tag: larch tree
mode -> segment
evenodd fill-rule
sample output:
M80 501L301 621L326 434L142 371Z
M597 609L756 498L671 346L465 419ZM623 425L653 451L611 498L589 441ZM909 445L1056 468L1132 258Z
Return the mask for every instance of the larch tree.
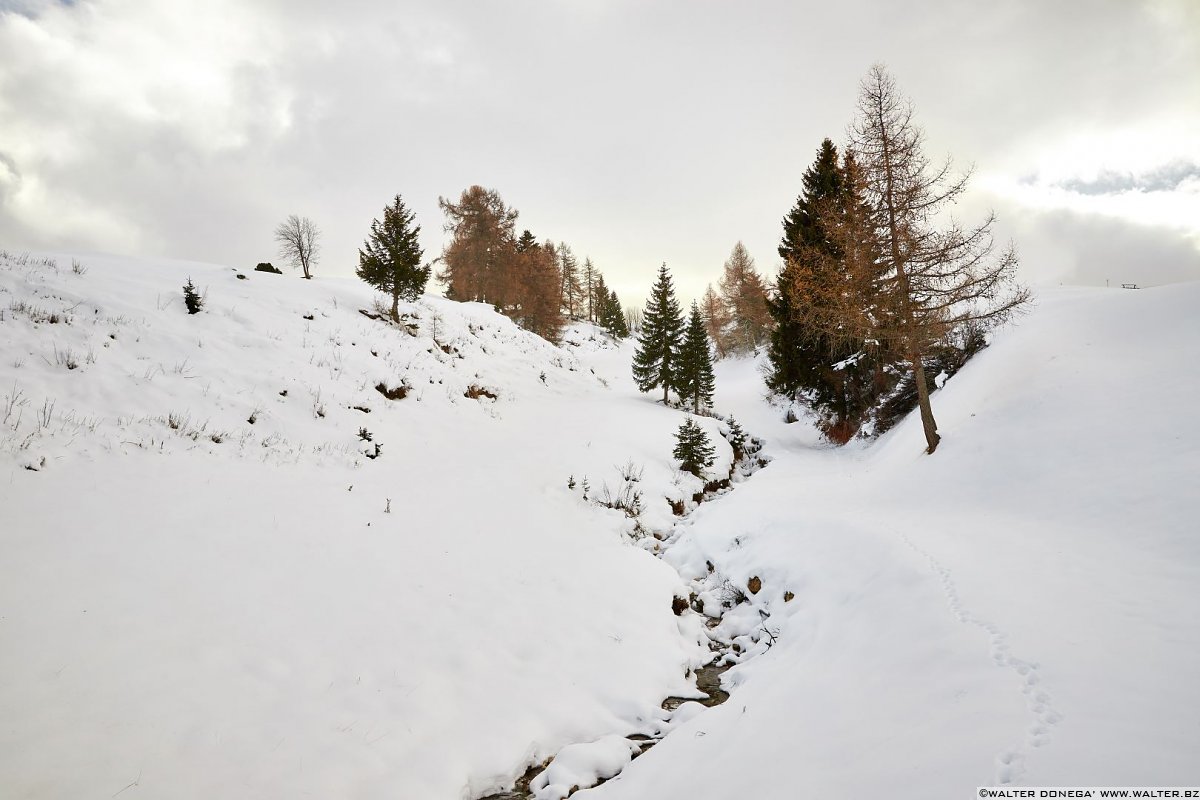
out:
M539 246L530 234L523 245L519 245L517 260L519 287L518 301L512 313L521 326L553 343L559 343L564 320L559 299L559 277L557 252L553 242L547 241Z
M509 304L514 282L514 258L516 247L514 230L518 212L505 204L497 192L476 185L464 190L458 202L439 197L439 205L446 217L444 230L452 235L442 254L442 267L436 278L446 285L446 295L454 300L486 302L502 309Z
M305 279L312 279L312 269L317 262L320 252L320 231L310 218L292 214L276 228L274 234L280 257L295 268L300 268Z
M729 353L730 345L728 329L730 324L731 316L725 301L721 298L710 283L701 299L700 308L708 334L714 345L718 359L726 357Z
M701 407L711 407L715 385L709 341L704 321L697 303L693 302L679 353L678 366L675 377L675 388L683 402L692 404L694 413L700 413Z
M588 322L596 322L597 298L597 280L598 272L589 256L585 258L581 274L582 291Z
M879 277L873 292L877 300L869 314L862 314L864 332L888 342L908 363L915 384L928 453L934 453L940 441L929 398L929 388L922 361L928 350L955 330L970 325L988 328L1007 322L1031 297L1029 290L1016 282L1017 255L1011 244L996 255L991 229L995 218L990 212L980 224L968 228L940 216L964 193L970 173L955 177L949 159L935 167L924 154L924 133L914 122L912 102L901 95L885 67L875 64L861 84L856 117L850 129L850 143L861 172L871 214L869 221L878 245L872 264L862 266Z
M582 291L577 260L568 244L564 242L560 242L557 249L560 275L560 303L565 314L570 318L577 318L580 306Z
M766 287L755 267L754 260L739 240L724 265L723 274L719 284L722 298L730 315L732 323L730 350L746 353L752 351L767 340L771 323L771 317L767 306Z
M400 195L396 195L392 204L385 207L382 221L378 219L372 221L370 234L359 251L359 265L355 274L374 288L389 295L392 301L390 312L393 322L399 322L398 306L401 299L414 300L423 292L430 274L430 267L421 265L423 251L419 242L420 226L414 224L415 217L412 211L406 207Z
M635 381L640 391L648 392L659 386L663 388L663 403L669 402L669 392L676 384L677 364L684 326L682 314L668 269L665 262L660 268L643 313L639 337L632 368Z

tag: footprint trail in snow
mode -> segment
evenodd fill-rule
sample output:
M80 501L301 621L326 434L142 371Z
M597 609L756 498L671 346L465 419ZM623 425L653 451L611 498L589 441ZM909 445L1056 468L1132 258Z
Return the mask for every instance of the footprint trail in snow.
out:
M999 666L1011 669L1020 678L1020 685L1033 720L1026 732L1023 742L998 754L995 759L994 785L1005 785L1017 783L1024 772L1024 758L1029 749L1041 749L1050 743L1053 729L1063 717L1054 709L1050 695L1041 682L1038 663L1017 658L1010 653L1007 635L996 625L973 615L963 607L957 588L949 570L931 555L917 546L904 534L900 537L912 551L926 560L939 579L951 613L959 622L981 628L989 637L991 659Z

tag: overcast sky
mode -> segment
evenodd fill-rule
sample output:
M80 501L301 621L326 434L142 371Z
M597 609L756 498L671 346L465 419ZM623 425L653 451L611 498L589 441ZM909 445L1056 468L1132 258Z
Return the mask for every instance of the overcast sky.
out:
M660 262L669 263L687 298L715 279L735 242L742 239L765 275L775 275L780 224L823 137L842 143L861 79L873 62L883 62L915 105L932 156L976 167L970 194L956 213L968 221L995 207L1001 237L1015 240L1027 281L1039 283L1159 283L1200 278L1200 2L1193 0L846 1L548 0L398 2L394 0L166 0L0 0L0 248L89 251L208 261L246 267L275 257L272 228L290 213L310 216L325 234L318 274L350 274L371 221L398 192L416 212L427 257L439 255L445 238L437 197L455 197L473 182L496 190L521 213L517 225L591 256L623 298L642 298Z

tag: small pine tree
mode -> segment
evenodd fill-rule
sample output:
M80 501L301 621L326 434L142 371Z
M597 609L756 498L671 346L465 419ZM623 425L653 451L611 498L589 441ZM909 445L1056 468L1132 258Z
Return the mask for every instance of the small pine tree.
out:
M674 458L680 461L680 469L701 478L701 472L715 462L715 451L705 432L690 416L680 427L676 434L676 445L673 451Z
M727 421L729 429L726 439L732 448L735 461L739 461L744 455L747 435L731 413Z
M675 373L680 346L683 336L683 318L665 262L660 269L646 306L642 321L642 327L633 363L633 376L640 391L647 392L659 386L663 388L663 403L669 402L668 391L676 385Z
M704 320L697 304L693 302L687 327L679 355L675 389L684 402L692 401L693 413L699 413L702 405L711 406L715 386L709 340Z
M398 306L400 299L414 300L423 292L430 274L430 266L420 266L423 251L419 243L420 225L414 225L414 213L405 206L400 195L396 195L393 203L385 208L382 224L378 219L372 221L370 235L359 252L359 266L355 274L373 287L390 295L392 299L391 312L392 321L399 322Z
M203 307L204 300L197 290L189 276L189 278L183 289L184 301L188 314L197 314Z

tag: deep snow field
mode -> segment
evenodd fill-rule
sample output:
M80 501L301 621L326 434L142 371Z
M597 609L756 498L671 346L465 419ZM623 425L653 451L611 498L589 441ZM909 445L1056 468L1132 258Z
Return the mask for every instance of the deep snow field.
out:
M619 798L967 797L978 785L1185 785L1200 782L1200 499L1200 436L1191 420L1200 385L1200 284L1139 291L1048 289L1034 309L932 397L944 442L926 457L917 420L907 420L878 442L834 449L765 401L757 360L719 363L716 406L765 441L770 465L679 519L668 505L699 489L669 458L682 414L636 392L628 373L632 348L578 325L556 349L483 306L427 297L407 307L409 330L368 318L373 293L355 280L274 275L200 264L100 257L28 257L0 255L0 796L19 798L409 798L467 800L507 786L528 767L572 745L540 799L626 768L584 797ZM685 673L710 659L702 616L672 613L672 599L707 584L709 562L736 587L758 576L763 589L717 633L742 634L742 663L723 675L732 699L713 709L661 710L666 695L699 695ZM624 465L633 464L645 505L638 521L584 499L620 490ZM189 275L208 296L203 313L186 315L179 290ZM630 763L626 734L669 732L660 744ZM732 459L719 420L704 418L724 476ZM385 399L376 385L408 388L403 399Z

